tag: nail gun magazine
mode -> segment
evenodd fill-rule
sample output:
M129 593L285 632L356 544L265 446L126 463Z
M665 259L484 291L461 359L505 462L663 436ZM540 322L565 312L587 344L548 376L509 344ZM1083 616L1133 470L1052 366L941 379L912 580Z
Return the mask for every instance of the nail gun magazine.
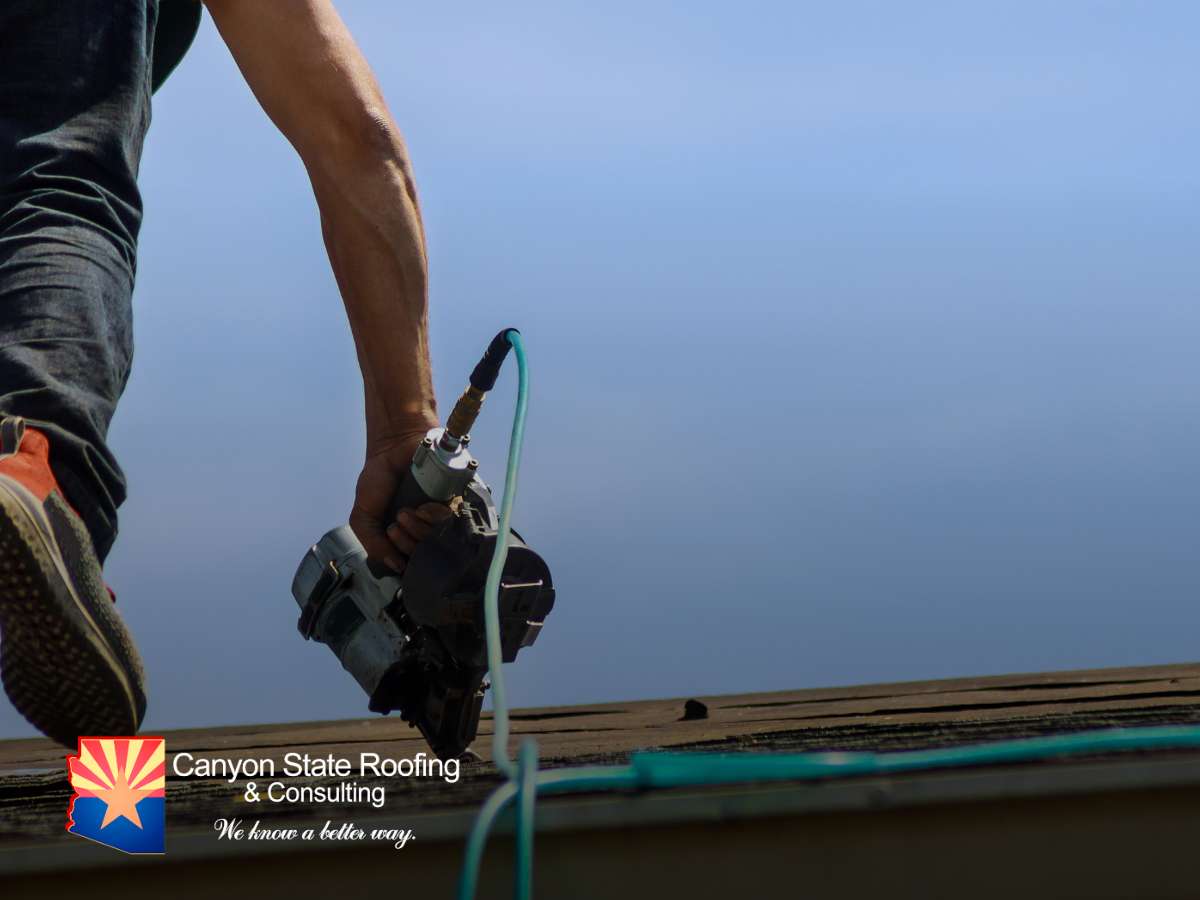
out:
M1200 256L1194 170L1200 131L1186 112L1200 79L1195 4L875 2L398 4L372 0L5 0L0 22L0 898L175 897L666 898L1195 897L1191 818L1200 805L1200 680L1195 539Z

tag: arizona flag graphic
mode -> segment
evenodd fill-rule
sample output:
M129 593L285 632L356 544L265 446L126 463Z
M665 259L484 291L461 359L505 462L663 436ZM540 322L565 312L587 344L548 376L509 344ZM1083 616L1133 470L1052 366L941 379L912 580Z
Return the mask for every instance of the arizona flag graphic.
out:
M67 757L70 782L75 794L68 811L67 831L126 852L139 854L164 852L165 792L165 741L162 737L132 738L92 737L79 739L79 754Z

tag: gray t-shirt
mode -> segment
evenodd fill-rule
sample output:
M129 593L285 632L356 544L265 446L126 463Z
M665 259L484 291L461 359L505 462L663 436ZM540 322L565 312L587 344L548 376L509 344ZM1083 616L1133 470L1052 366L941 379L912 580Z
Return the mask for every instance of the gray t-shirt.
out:
M201 20L202 8L199 0L159 0L159 10L154 39L152 67L152 88L156 91L180 62L190 46L196 34Z

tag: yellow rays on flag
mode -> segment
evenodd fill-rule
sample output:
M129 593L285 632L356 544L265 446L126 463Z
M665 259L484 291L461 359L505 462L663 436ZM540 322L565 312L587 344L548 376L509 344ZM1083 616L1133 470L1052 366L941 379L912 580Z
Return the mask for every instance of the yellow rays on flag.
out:
M80 754L68 758L71 785L78 796L98 798L107 805L101 828L122 817L142 828L136 805L145 797L165 795L165 742L160 738L85 738L80 741Z

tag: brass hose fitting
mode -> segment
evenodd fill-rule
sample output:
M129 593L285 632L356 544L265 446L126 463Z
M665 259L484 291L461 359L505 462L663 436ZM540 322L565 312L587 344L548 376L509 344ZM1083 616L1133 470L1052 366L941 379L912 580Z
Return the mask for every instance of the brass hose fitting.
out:
M457 401L446 423L446 432L458 439L469 433L480 412L486 393L473 386L468 386Z

